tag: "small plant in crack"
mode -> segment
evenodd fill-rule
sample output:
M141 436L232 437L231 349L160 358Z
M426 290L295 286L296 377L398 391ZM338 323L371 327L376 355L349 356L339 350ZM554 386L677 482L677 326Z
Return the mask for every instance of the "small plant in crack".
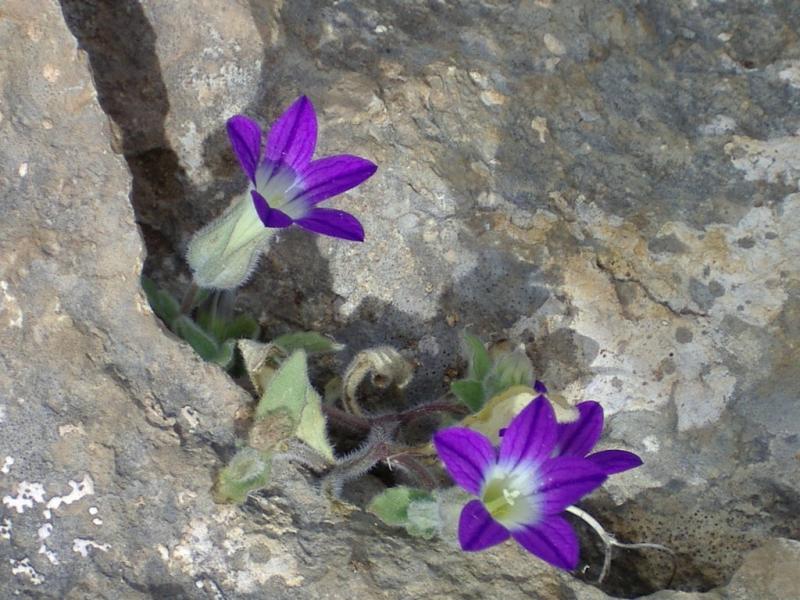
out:
M582 519L598 534L606 549L600 579L608 574L613 548L669 550L655 543L629 544L616 541L578 502L604 484L608 477L642 465L638 455L620 449L594 451L603 429L603 409L596 401L571 405L534 379L534 369L524 349L498 342L488 349L480 339L465 331L462 342L468 365L464 378L454 381L446 396L411 407L404 402L404 391L414 375L412 365L397 349L385 345L358 352L340 377L328 381L321 396L309 377L309 356L342 349L333 340L317 332L289 333L263 344L256 319L233 313L235 291L247 282L278 230L295 225L316 233L351 241L364 241L364 230L356 218L345 212L317 205L360 184L373 175L377 167L367 159L343 154L312 161L317 139L317 121L312 103L303 95L282 114L265 135L259 125L241 114L228 120L227 130L234 152L249 182L247 192L234 199L224 214L192 236L186 256L194 280L181 303L146 278L142 284L155 313L206 360L246 372L257 398L247 430L230 462L217 473L213 493L218 502L241 503L270 484L276 461L289 461L305 466L318 477L321 492L340 499L345 486L383 464L394 474L393 485L376 495L366 507L389 526L402 527L413 537L455 539L464 552L480 551L513 538L522 548L559 569L574 570L579 562L579 541L566 515ZM409 433L412 425L424 418L432 437L420 442ZM438 417L440 429L433 433L430 417ZM341 433L336 445L329 436L333 429ZM346 451L340 451L344 440L353 442Z
M321 202L355 187L373 175L377 168L371 161L352 155L338 155L312 160L317 140L317 121L314 107L307 97L301 96L281 115L266 134L257 123L242 115L233 116L227 123L227 131L234 152L249 181L247 191L232 202L222 215L196 233L189 243L186 257L194 280L181 303L150 280L143 280L143 287L154 312L180 337L189 343L203 359L215 362L227 369L234 368L236 339L257 339L259 332L257 321L248 316L234 316L232 309L235 291L249 280L259 259L267 250L276 231L294 225L316 233L352 241L364 241L363 227L354 216L339 210L317 207Z

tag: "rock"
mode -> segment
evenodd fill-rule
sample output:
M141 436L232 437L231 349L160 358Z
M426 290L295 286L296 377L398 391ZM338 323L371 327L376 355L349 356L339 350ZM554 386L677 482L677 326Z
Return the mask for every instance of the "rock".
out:
M754 15L740 2L569 2L308 2L81 2L42 0L6 0L0 16L4 53L0 81L0 256L0 462L0 580L6 589L52 597L392 597L605 597L604 593L553 571L508 545L481 555L464 555L441 543L421 543L381 528L361 513L344 516L316 492L314 479L288 467L268 497L245 511L210 503L211 475L233 451L233 417L249 398L215 367L203 364L156 322L138 286L146 242L146 272L182 293L189 280L180 256L190 235L246 185L224 138L224 120L240 111L268 124L297 94L308 93L319 109L320 155L347 152L373 159L381 168L369 183L329 203L361 217L369 239L358 246L289 231L276 245L238 303L261 317L269 335L300 328L319 328L348 344L351 354L373 344L394 344L421 364L409 390L412 403L446 390L445 372L461 367L456 340L460 328L524 343L541 379L569 400L598 399L607 412L607 444L640 452L646 465L614 479L585 505L622 540L665 543L679 552L677 575L660 597L760 597L781 577L768 553L795 552L794 541L747 553L775 536L800 536L798 357L800 290L800 203L798 149L800 46L791 32L800 25L792 0L777 0ZM669 566L657 552L624 552L617 559L605 592L641 596L667 586Z

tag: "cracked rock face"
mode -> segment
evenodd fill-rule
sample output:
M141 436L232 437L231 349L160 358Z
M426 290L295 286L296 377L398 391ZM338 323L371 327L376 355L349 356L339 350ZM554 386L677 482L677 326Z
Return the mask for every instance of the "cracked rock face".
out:
M799 595L791 568L800 535L800 329L800 41L800 12L791 0L755 7L749 2L396 2L186 2L62 0L5 0L0 16L0 91L0 597L93 598L455 598L606 598L606 594L643 595L666 586L670 567L660 554L621 554L603 592L555 571L507 544L481 555L465 555L446 543L421 542L377 526L367 515L328 504L310 477L286 466L262 500L243 509L213 505L208 494L214 472L234 448L233 416L250 398L217 368L203 363L158 324L139 290L141 269L182 292L188 276L180 256L190 235L246 185L224 137L224 119L240 111L267 124L301 92L313 99L320 118L320 155L347 152L371 158L381 169L367 184L330 203L360 216L369 239L357 246L292 232L283 235L237 302L259 315L268 333L320 327L357 351L371 344L393 343L419 363L410 400L428 399L446 389L445 372L460 368L456 340L460 328L524 343L540 378L569 401L598 400L607 412L606 444L642 454L645 466L616 478L584 505L622 540L668 544L679 554L673 586L698 593L658 592L655 598L789 598Z

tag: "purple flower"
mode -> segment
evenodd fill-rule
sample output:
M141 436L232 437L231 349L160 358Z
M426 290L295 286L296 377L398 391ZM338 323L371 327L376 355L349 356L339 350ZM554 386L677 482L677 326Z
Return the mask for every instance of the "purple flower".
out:
M314 232L348 240L363 241L364 231L358 220L350 214L342 211L315 207L318 203L357 186L375 173L378 167L366 159L349 155L336 155L312 161L317 139L317 123L313 105L307 97L301 96L274 123L263 141L264 136L259 124L239 114L227 120L227 130L234 152L251 183L250 194L257 213L264 226L271 228L283 228L295 224Z
M470 501L462 510L459 523L459 540L463 550L479 551L502 542L511 536L527 550L551 564L562 569L574 569L578 561L578 540L570 525L561 515L566 508L601 485L606 479L605 473L589 460L579 456L551 457L558 440L558 427L553 409L545 397L537 397L510 422L497 450L484 435L466 428L451 428L440 431L434 436L434 445L448 472L456 483L479 499Z
M592 401L587 401L578 404L579 417L575 422L558 424L558 439L555 449L555 456L571 456L584 457L598 467L607 475L623 472L642 465L643 461L636 454L621 450L607 450L589 454L596 444L602 433L604 419L603 408L599 403Z

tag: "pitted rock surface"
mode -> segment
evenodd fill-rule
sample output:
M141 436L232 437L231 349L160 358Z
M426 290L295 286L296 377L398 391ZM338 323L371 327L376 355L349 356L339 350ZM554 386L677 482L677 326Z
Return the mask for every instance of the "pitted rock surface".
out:
M320 113L320 155L348 152L373 159L381 169L367 184L329 203L357 214L368 232L365 244L347 244L294 231L281 236L238 302L260 316L268 334L315 327L347 343L350 354L373 344L393 343L419 364L409 400L435 398L459 368L457 335L464 326L485 337L524 343L540 378L569 401L598 400L607 412L606 444L642 454L645 466L614 478L584 505L622 540L665 543L679 553L676 577L658 597L756 597L795 585L757 552L789 555L800 538L800 328L800 41L800 9L790 0L758 5L742 1L549 2L397 1L200 2L6 0L0 11L0 104L0 498L0 595L67 598L602 597L606 594L643 595L668 585L669 561L652 552L620 553L604 593L550 569L509 544L480 555L464 555L448 544L415 540L383 528L361 513L345 515L321 496L312 477L288 468L260 506L219 507L208 496L214 472L233 450L233 418L249 397L217 368L203 363L157 323L138 288L141 269L181 294L189 277L180 257L191 234L246 186L225 138L224 120L240 111L268 125L298 94L307 93ZM585 558L597 566L587 533Z

